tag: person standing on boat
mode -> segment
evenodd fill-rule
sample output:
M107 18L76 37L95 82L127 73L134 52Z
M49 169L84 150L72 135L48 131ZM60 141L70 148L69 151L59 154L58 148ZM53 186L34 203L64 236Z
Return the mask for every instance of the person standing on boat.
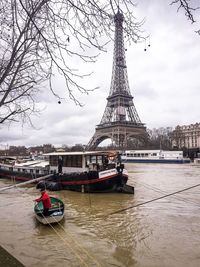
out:
M48 216L48 212L50 207L51 207L51 202L50 198L48 194L44 188L43 188L39 191L41 191L41 197L37 199L34 200L37 202L42 202L43 204L43 214L44 216Z

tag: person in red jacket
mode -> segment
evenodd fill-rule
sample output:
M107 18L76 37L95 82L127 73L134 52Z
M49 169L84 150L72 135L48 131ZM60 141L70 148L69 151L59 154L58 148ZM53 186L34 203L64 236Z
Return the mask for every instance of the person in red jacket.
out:
M41 189L41 197L37 199L34 200L37 202L42 202L43 204L43 214L44 216L48 216L48 212L50 207L51 207L51 201L49 196L45 189Z

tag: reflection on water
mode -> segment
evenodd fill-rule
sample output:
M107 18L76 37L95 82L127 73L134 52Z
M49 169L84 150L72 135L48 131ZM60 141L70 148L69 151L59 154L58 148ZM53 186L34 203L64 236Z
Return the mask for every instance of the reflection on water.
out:
M65 218L60 225L54 225L53 228L41 224L36 221L33 211L33 200L39 194L35 188L29 187L14 189L0 194L0 212L1 216L0 239L1 244L6 248L26 266L68 266L72 267L85 266L130 266L143 267L172 266L195 267L200 265L200 248L199 238L200 230L199 223L200 219L199 210L200 198L199 194L200 186L180 194L163 199L135 208L130 208L138 204L181 189L200 183L199 167L191 164L180 165L144 164L131 164L127 166L130 176L128 183L135 186L135 195L121 194L84 194L67 191L49 193L62 199L66 206ZM6 185L9 181L0 180L0 188ZM126 209L122 212L108 215L122 209Z

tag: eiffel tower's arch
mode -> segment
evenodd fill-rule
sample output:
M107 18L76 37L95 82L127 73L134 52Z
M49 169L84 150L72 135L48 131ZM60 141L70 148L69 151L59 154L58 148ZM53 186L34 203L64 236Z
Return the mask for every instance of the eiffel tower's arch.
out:
M107 139L111 139L112 143L114 146L123 148L127 147L128 141L134 138L143 143L144 143L148 140L148 136L146 130L145 132L143 127L131 127L121 126L111 126L113 127L108 127L96 128L96 131L91 141L92 141L88 149L93 149L97 148L100 144L101 143Z

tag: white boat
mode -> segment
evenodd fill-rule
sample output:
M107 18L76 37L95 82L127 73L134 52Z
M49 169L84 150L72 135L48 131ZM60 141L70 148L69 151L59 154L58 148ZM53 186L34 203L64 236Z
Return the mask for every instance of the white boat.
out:
M19 160L14 157L5 156L1 156L0 159L0 178L9 178L13 179L17 181L25 181L43 176L49 174L49 162L45 160L37 160L29 159Z
M175 151L155 150L125 150L121 155L121 159L122 163L190 163L190 159L188 158L184 158L183 155L183 151Z

